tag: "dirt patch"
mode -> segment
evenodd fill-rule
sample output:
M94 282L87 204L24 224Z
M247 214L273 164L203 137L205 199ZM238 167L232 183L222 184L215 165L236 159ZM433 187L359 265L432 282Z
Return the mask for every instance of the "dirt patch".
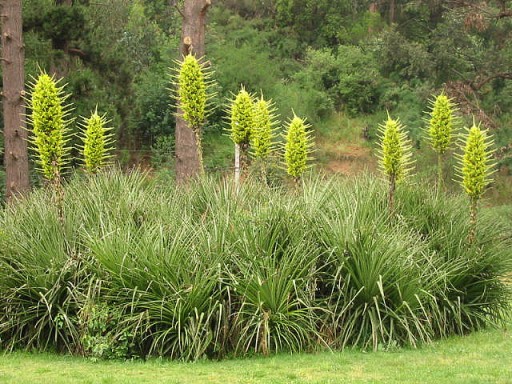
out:
M327 170L333 173L340 173L346 175L352 175L366 171L372 171L376 169L376 159L372 154L370 148L355 144L337 143L325 144L324 149L329 160L326 165Z

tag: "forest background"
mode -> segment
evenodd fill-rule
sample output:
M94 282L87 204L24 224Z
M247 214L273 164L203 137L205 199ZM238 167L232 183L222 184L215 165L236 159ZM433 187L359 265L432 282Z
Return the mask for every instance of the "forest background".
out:
M458 104L462 125L469 124L473 117L493 133L496 144L496 161L500 172L490 197L497 203L510 203L512 159L512 1L417 0L413 1L390 0L370 1L336 0L215 0L208 11L206 55L214 72L215 85L214 110L205 127L203 140L205 168L210 171L225 172L232 167L233 148L226 131L225 111L229 100L242 84L250 91L274 100L283 121L295 114L306 117L312 125L317 147L315 155L318 169L349 174L374 168L375 158L372 154L378 126L388 111L406 125L417 150L419 170L434 175L435 158L423 139L428 99L443 91ZM171 70L179 56L181 24L180 1L158 0L112 0L88 1L24 0L23 5L23 28L25 47L25 71L28 79L43 69L64 79L76 115L86 116L98 106L99 111L106 112L116 135L117 158L122 166L140 165L167 172L173 169L175 106L171 97Z

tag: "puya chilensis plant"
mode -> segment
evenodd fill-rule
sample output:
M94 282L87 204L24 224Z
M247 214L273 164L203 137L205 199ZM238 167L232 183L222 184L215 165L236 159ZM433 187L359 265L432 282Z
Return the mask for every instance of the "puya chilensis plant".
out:
M83 117L81 124L83 131L81 138L83 145L79 148L82 154L85 171L91 174L95 174L102 168L108 165L109 160L112 156L113 146L113 135L109 132L113 129L107 126L109 121L106 119L106 115L98 115L97 107L90 117Z
M454 137L455 126L454 128L455 119L454 114L456 107L450 98L448 98L443 92L430 101L428 125L428 139L432 148L437 154L437 181L438 189L440 190L444 179L443 172L443 162L444 154L448 151L452 144Z
M463 150L462 155L457 155L459 162L457 170L461 185L468 196L470 200L470 231L468 235L468 241L470 244L474 242L476 236L477 216L478 202L492 180L491 177L494 172L495 164L492 156L493 152L492 148L493 144L493 140L486 130L481 129L473 120L472 128L466 128L467 132L462 144Z
M262 94L259 99L254 102L254 122L253 129L250 136L250 143L253 157L260 167L264 180L266 177L266 164L274 149L274 142L275 132L278 121L276 109L272 100L265 100Z
M412 147L403 126L398 119L392 119L388 113L388 117L384 124L379 125L379 139L380 139L378 151L379 165L383 173L389 181L389 185L388 204L390 213L394 213L394 197L397 184L404 180L411 172L413 162L412 157Z
M69 139L69 126L71 122L69 118L70 105L64 104L69 96L64 93L64 86L59 85L61 80L55 80L54 77L42 72L37 79L34 78L29 84L30 93L31 97L28 100L28 105L31 112L28 118L32 128L33 134L31 139L32 147L36 154L36 163L46 182L54 186L60 185L62 172L69 162L69 152L70 148L67 146Z
M311 158L313 143L312 137L309 131L310 125L303 119L295 115L295 112L293 118L288 122L286 130L284 149L284 159L287 173L294 178L297 183L308 167L308 162Z
M196 137L197 149L201 168L202 170L202 148L201 144L202 128L209 113L209 104L212 94L209 89L212 84L211 74L206 64L192 54L187 54L182 61L177 61L177 66L176 73L173 77L177 90L177 97L182 117L193 131Z
M249 147L253 130L255 115L254 117L253 96L245 90L243 85L241 89L228 106L229 126L229 133L231 138L235 145L235 185L239 185L241 172L248 166L248 159Z

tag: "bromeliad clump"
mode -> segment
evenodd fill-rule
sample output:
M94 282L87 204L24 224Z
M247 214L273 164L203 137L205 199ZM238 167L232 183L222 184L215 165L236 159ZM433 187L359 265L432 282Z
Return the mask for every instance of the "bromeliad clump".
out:
M379 154L379 164L382 171L389 181L389 192L388 201L390 213L394 212L394 196L397 184L406 178L411 172L413 162L412 157L412 147L403 126L398 119L394 120L388 114L388 118L385 123L379 126L380 136L380 140L378 152Z
M96 107L96 109L88 119L84 117L82 122L83 132L82 138L83 145L80 149L83 156L84 167L87 172L92 174L96 173L102 168L107 165L109 160L112 156L111 153L113 149L113 135L108 132L113 129L106 126L108 122L105 115L99 115Z
M430 108L428 124L428 136L432 149L437 153L438 159L438 171L437 175L438 183L439 190L443 181L443 159L444 155L449 149L452 144L454 136L454 126L455 118L454 116L455 106L452 101L443 92L430 102Z
M470 244L474 242L476 236L477 216L478 201L482 196L486 188L492 180L491 177L494 171L494 164L492 158L492 149L493 141L486 130L482 130L474 121L472 127L468 129L463 145L463 154L458 156L459 158L458 174L460 179L460 183L466 193L470 199L470 232L468 238Z
M311 126L303 119L295 115L288 124L286 136L285 137L286 141L284 147L284 157L287 173L294 178L295 181L298 181L307 168L307 163L311 155L313 144L312 138L308 130Z

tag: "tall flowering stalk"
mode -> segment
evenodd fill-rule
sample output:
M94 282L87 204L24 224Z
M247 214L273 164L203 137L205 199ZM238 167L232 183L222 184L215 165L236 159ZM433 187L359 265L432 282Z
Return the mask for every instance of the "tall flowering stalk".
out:
M112 128L107 127L108 121L104 115L98 115L97 107L90 117L86 118L84 117L81 125L83 129L83 133L81 137L83 145L80 149L83 156L84 167L87 172L93 174L97 173L100 169L107 165L112 156L113 146L113 136L110 132Z
M389 181L389 187L388 204L390 213L394 213L394 197L397 184L406 178L410 173L412 169L412 147L405 131L405 128L398 119L394 120L388 115L387 121L379 126L380 140L378 152L380 169Z
M250 138L250 143L253 156L261 168L263 179L266 179L266 163L273 152L274 146L275 130L278 123L275 106L271 100L264 100L263 95L254 103L253 128Z
M202 148L201 144L202 132L202 128L210 111L209 104L212 94L208 91L212 83L211 78L211 74L206 65L199 60L194 55L190 54L183 58L183 60L177 62L177 69L174 78L177 88L177 97L181 113L181 117L185 120L196 136L197 149L201 170L203 166L202 159Z
M308 130L310 126L305 120L299 117L294 114L294 117L288 123L286 132L284 148L284 159L287 173L297 182L308 167L308 161L312 152L313 142L311 135Z
M29 122L31 125L33 134L31 138L32 149L36 152L36 163L45 180L50 184L55 186L60 185L61 177L63 170L69 163L69 148L67 144L69 140L69 126L71 121L68 116L69 116L70 105L65 104L66 99L70 96L65 94L64 87L59 84L61 80L56 80L51 76L43 72L29 84L30 92L31 96L28 100L28 105L31 112L29 116Z
M468 196L470 200L470 231L468 237L468 243L473 243L476 237L477 217L478 202L492 180L491 176L494 172L495 164L492 156L493 152L492 148L494 142L486 130L482 130L474 121L472 127L468 129L463 144L463 154L458 156L459 162L457 170L461 185Z
M228 108L229 122L229 129L230 137L235 145L235 185L239 186L241 171L247 166L248 160L249 146L254 126L254 119L253 96L247 92L243 86L242 86L240 91L231 102Z
M428 130L428 138L432 148L437 154L438 163L437 166L437 182L438 188L440 191L443 181L443 161L444 155L449 149L453 143L455 126L454 128L455 119L454 114L455 110L455 106L452 101L443 93L442 93L430 101L429 111Z

